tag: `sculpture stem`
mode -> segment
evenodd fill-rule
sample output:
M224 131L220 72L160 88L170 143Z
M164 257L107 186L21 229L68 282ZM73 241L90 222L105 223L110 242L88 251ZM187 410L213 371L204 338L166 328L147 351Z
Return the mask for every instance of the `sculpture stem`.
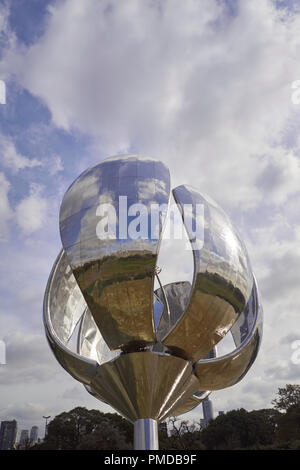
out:
M153 419L138 419L134 424L134 450L159 450L158 437L158 425L157 421Z

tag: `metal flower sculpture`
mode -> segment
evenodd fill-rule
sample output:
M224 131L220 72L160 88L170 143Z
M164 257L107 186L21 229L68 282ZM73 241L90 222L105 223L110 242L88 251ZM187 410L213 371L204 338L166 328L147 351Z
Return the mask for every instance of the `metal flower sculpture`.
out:
M156 264L170 196L170 182L169 171L162 162L136 155L123 155L104 160L79 176L65 193L60 210L60 232L63 246L50 275L44 299L44 321L47 339L56 358L69 374L82 383L90 394L112 407L134 424L136 449L158 449L157 424L169 416L180 415L196 407L210 392L234 385L243 378L256 358L260 346L262 331L262 313L256 283L244 245L226 214L214 201L190 187L183 185L174 189L173 194L193 250L194 264L193 283L177 282L162 286L154 292L154 280L158 273ZM230 331L237 349L221 357L216 357L216 345ZM67 344L80 321L76 354ZM202 217L196 217L199 206L203 208ZM138 230L144 221L144 230Z

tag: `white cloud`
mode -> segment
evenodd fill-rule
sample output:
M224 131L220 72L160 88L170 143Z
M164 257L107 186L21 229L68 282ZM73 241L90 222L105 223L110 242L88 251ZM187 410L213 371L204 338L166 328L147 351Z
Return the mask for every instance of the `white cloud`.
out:
M58 371L55 360L50 351L46 347L46 341L44 335L32 334L19 329L6 334L3 338L6 346L6 364L0 367L0 380L1 386L5 386L15 384L21 384L25 385L31 383L38 383L50 381Z
M296 193L299 193L300 169L300 157L291 151L288 151L280 147L272 149L272 155L269 155L263 159L262 164L261 173L258 175L256 183L264 193L269 203L282 204L287 202L290 196Z
M29 235L38 230L46 223L47 219L47 200L40 195L42 189L39 185L31 184L29 196L25 197L16 207L16 219L17 223L25 235Z
M49 160L49 163L48 163L50 170L49 172L51 176L52 176L61 171L64 169L61 157L58 155L54 155L56 156L52 156Z
M15 147L13 140L3 135L0 135L0 147L1 163L5 166L13 170L13 172L17 172L22 169L27 168L31 168L43 165L40 160L34 158L31 159L18 153Z
M74 386L66 389L63 393L62 392L61 398L69 400L74 400L83 401L86 397L86 391L82 385L83 384L77 383L79 382L74 382Z
M237 17L227 17L221 3L208 0L184 2L178 1L160 3L135 1L125 2L107 2L67 0L51 6L49 22L43 38L20 55L12 53L6 57L7 69L13 70L25 87L44 101L51 111L54 123L66 129L78 128L96 136L103 153L134 145L156 157L164 159L182 179L200 185L228 204L253 206L261 200L265 191L263 185L257 186L256 181L267 168L259 156L269 154L269 165L278 168L278 159L287 160L290 169L296 165L282 148L274 146L274 141L283 130L287 119L295 108L291 102L291 82L299 75L298 58L300 15L281 16L270 1L239 2ZM182 168L182 159L189 163ZM283 201L286 195L280 192L280 197Z
M0 39L2 47L4 48L4 47L8 50L11 48L15 47L16 37L15 39L15 34L10 30L9 25L9 16L10 12L9 5L7 1L5 1L0 4ZM0 69L0 73L2 76L1 71L1 66ZM0 78L4 78L3 76Z
M299 318L297 305L300 267L299 234L299 138L300 107L293 105L291 98L291 83L299 78L300 13L286 14L275 9L274 2L263 0L239 2L235 16L226 15L225 3L209 0L183 2L179 0L159 2L133 0L125 1L65 0L52 5L45 34L34 44L19 51L11 42L0 68L5 75L13 74L18 81L47 105L52 115L53 125L69 130L78 130L94 137L94 152L79 159L83 169L104 156L130 149L161 159L171 168L172 186L187 183L207 192L240 221L259 283L265 311L265 330L261 352L253 367L242 383L228 390L213 395L221 408L245 406L258 407L269 406L278 386L295 376L296 370L290 363L291 350L279 340L298 330ZM46 220L47 203L39 188L32 187L30 193L16 207L16 220L24 234L30 234L42 227ZM192 279L187 265L191 264L190 253L185 253L182 245L177 251L165 241L159 262L164 268L161 276L164 282L182 278ZM19 154L9 140L4 163L15 170L38 165L37 161ZM4 227L12 215L7 196L9 184L2 175L4 183L0 186ZM61 160L59 156L53 163L52 175L62 170ZM20 288L19 295L30 301L30 288L28 296ZM41 126L39 137L45 131Z
M26 421L33 424L35 420L39 420L46 410L45 406L35 403L26 402L21 404L17 403L11 404L6 407L2 407L0 410L2 420L10 420L15 419L18 421Z

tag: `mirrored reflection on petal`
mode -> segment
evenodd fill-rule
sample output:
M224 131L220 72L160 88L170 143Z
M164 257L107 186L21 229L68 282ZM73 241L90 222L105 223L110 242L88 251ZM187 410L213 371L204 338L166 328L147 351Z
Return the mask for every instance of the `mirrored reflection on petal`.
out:
M73 333L78 322L82 316L86 308L86 304L78 287L67 261L64 251L62 250L55 262L47 284L44 300L43 311L43 317L47 340L54 355L63 368L76 379L85 384L89 384L97 372L98 364L93 360L86 359L71 351L68 347L69 340Z
M232 335L234 342L237 347L241 345L249 335L254 325L257 308L258 297L257 290L257 286L256 282L254 282L251 294L249 299L243 311L233 326L230 331Z
M177 282L168 284L163 286L163 290L160 288L155 291L156 294L161 301L164 306L164 308L159 324L157 328L157 336L160 341L171 329L179 319L184 313L188 304L191 288L191 284L186 281L182 282ZM164 299L164 295L166 298L167 303L168 301L169 311L166 307Z
M163 303L156 294L155 292L154 294L153 311L155 328L157 328L159 323L161 319L161 315L162 315L164 309L164 305Z
M109 361L113 359L119 355L121 351L111 351L108 347L94 321L89 309L86 309L81 321L80 329L78 337L78 354L94 360L101 364Z
M152 238L150 204L168 204L170 188L169 172L163 164L147 157L139 157L135 155L126 155L106 160L85 172L74 182L70 189L71 193L76 199L76 204L71 204L68 191L64 197L61 207L60 227L62 242L75 277L97 326L110 349L132 350L137 347L143 347L156 341L153 313L153 297L154 275L160 238L165 214L160 215L156 237ZM93 199L91 205L85 197L89 184L98 188L97 198ZM143 215L137 205L141 204L147 213ZM78 259L78 246L81 254ZM66 208L70 203L70 211ZM129 213L128 219L123 217ZM87 177L88 183L84 184Z
M246 374L255 360L258 353L262 338L262 326L263 314L261 305L259 301L256 283L255 282L254 287L253 299L251 303L252 312L250 317L254 319L254 323L251 318L252 328L248 332L247 336L243 339L238 348L232 352L223 356L214 359L200 360L196 366L196 374L199 380L201 388L208 388L211 390L217 390L231 386L239 382ZM236 336L238 344L244 329L242 329L239 336ZM238 329L236 328L236 334Z
M49 305L49 319L53 328L55 333L62 343L66 345L71 337L79 320L81 319L86 307L86 303L78 286L69 264L66 255L62 251L57 262L54 276L52 282L51 294L48 299Z
M192 292L186 312L178 321L169 335L164 338L163 342L169 349L175 353L194 360L199 359L209 352L226 334L243 311L249 299L253 283L253 278L245 248L228 218L221 208L194 189L186 186L180 186L172 191L176 201L180 208L185 226L193 248L195 268ZM194 219L194 227L185 218L184 205L192 206L192 214L188 215ZM204 205L204 218L197 219L197 205ZM243 265L241 259L248 261Z

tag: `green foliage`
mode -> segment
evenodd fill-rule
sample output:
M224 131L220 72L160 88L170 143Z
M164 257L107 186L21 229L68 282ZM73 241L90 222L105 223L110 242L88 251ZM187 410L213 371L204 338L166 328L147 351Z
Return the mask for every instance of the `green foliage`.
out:
M41 445L35 447L41 449L53 449L72 450L81 449L96 450L100 449L105 450L132 449L133 432L132 425L118 415L110 413L105 414L97 410L88 410L82 407L78 407L68 412L64 412L57 416L49 423L47 437Z
M168 420L169 433L169 437L165 435L164 439L160 440L160 449L165 450L187 450L191 449L196 450L204 450L204 446L201 441L201 437L200 428L195 424L189 424L188 421L180 421L177 417L173 417Z
M291 406L295 405L300 404L300 385L294 384L287 384L284 388L280 388L278 389L277 398L276 398L272 401L272 405L273 403L275 409L282 411L287 411Z
M276 442L290 442L299 440L300 436L300 403L290 406L285 413L281 415L278 421L278 428L276 434Z
M206 427L201 434L202 441L207 449L236 449L247 448L259 445L265 445L272 444L275 436L276 426L277 420L279 413L273 410L257 410L249 412L243 409L238 410L233 410L223 415L219 416Z

